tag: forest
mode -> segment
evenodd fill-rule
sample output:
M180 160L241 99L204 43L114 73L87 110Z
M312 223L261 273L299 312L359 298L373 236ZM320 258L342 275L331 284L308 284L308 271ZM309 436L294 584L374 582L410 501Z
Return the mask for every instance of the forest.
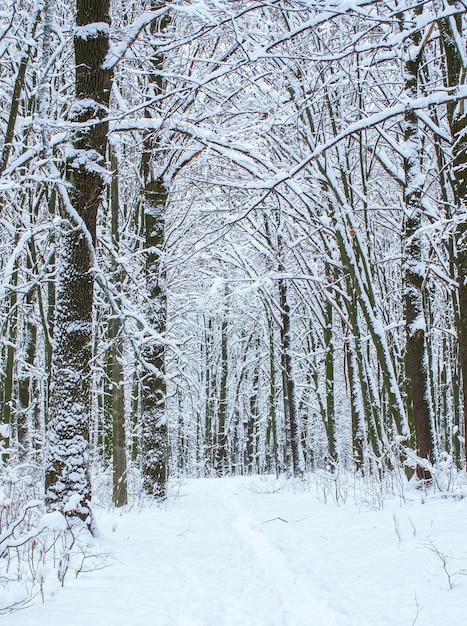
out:
M28 526L43 506L93 530L91 503L95 481L104 485L117 508L141 493L163 502L169 478L276 474L298 479L317 471L384 478L393 475L443 489L467 468L467 222L466 1L454 0L3 0L0 9L0 469L0 557L19 545L17 531Z

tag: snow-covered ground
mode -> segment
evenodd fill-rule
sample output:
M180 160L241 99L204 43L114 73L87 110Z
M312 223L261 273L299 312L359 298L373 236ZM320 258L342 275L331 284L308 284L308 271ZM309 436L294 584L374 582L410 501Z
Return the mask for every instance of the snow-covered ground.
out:
M334 491L332 481L310 479L306 486L268 477L188 480L172 490L178 493L161 508L145 506L122 511L95 509L100 535L92 549L106 566L77 576L70 570L62 588L52 570L45 582L44 603L38 597L33 607L0 617L2 626L251 626L435 626L467 623L467 530L467 500L452 494L447 498L406 489L404 496L380 497L376 488L371 494L354 493L352 484Z

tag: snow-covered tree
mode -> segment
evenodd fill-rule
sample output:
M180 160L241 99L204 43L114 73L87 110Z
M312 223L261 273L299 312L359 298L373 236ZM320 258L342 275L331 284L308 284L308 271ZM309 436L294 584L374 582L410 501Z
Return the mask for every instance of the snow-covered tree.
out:
M110 19L109 15L110 3L106 1L97 3L89 0L78 0L76 7L76 24L74 30L75 74L75 99L67 115L71 126L71 140L67 150L66 178L69 188L62 187L60 226L58 230L57 278L55 311L51 409L47 429L46 480L46 500L49 507L80 518L90 527L92 522L90 504L91 497L89 443L89 433L91 417L91 371L93 324L94 263L98 212L102 205L105 186L108 176L105 164L108 136L108 109L112 84L112 71L103 66L109 51Z

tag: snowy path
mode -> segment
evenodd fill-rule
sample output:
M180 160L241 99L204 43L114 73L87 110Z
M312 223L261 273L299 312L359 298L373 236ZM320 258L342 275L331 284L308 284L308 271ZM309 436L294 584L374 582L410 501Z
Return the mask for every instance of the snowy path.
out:
M465 623L467 578L455 577L456 587L451 590L437 556L427 546L428 539L444 550L458 549L456 555L465 559L447 564L458 569L467 568L467 555L464 538L467 515L465 501L407 505L394 502L383 511L356 508L354 503L337 508L333 503L325 505L310 492L285 488L278 492L259 478L192 480L182 487L180 497L173 499L163 509L149 508L121 513L97 511L102 537L101 552L112 552L114 558L111 567L75 577L70 573L62 590L50 575L46 585L46 602L21 612L0 617L1 626L228 626L412 626L438 626L442 623Z
M238 534L243 543L243 552L249 546L251 552L249 558L256 570L255 575L263 590L266 586L271 591L275 602L278 606L271 619L271 624L309 625L313 615L317 623L325 624L331 626L343 623L337 619L335 613L318 596L316 592L316 583L311 587L309 577L304 577L302 573L293 568L283 552L275 547L265 536L261 531L251 526L251 511L247 511L242 507L240 499L234 496L228 499L224 493L224 500L226 504L230 503L230 507L234 514L232 527Z

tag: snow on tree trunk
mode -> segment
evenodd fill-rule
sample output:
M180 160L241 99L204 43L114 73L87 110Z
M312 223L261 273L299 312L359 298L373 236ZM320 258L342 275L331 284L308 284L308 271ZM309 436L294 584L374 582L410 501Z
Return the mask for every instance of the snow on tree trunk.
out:
M225 311L221 326L221 359L220 382L218 416L218 429L217 444L215 454L216 473L220 476L228 474L227 421L227 391L228 369L228 339L227 335L228 327L226 313Z
M143 351L145 361L152 367L146 374L142 384L142 440L141 445L144 486L147 493L161 499L165 497L168 468L168 451L167 426L165 412L166 385L165 376L165 347L160 343L154 340ZM147 255L146 262L146 282L149 300L147 316L152 328L160 333L165 332L166 318L166 290L164 277L161 273L160 257L164 241L165 223L164 219L167 193L161 180L146 183L145 192L145 223Z
M122 362L123 350L122 321L116 316L112 316L108 323L108 336L111 344L108 355L108 371L111 389L110 408L112 427L112 457L113 479L113 502L116 507L124 506L128 501L125 416L124 369ZM119 249L120 236L119 229L119 210L120 206L119 189L118 164L114 149L111 145L109 149L110 157L110 165L113 173L110 189L111 221L111 236L113 245L117 252ZM122 291L123 276L121 271L119 271L114 260L112 260L112 269L116 276L115 280L119 291Z
M302 477L305 471L304 458L301 437L301 429L298 416L296 396L295 381L293 369L293 359L291 333L291 314L287 294L287 287L285 279L280 278L278 282L279 296L281 312L281 325L280 330L282 355L281 353L283 380L284 408L287 422L286 429L288 436L287 448L290 447L291 457L291 468L293 476Z
M459 323L457 331L459 346L459 363L462 374L463 408L463 415L464 421L462 434L465 442L467 435L467 217L467 117L465 99L455 103L450 103L447 107L447 117L451 133L452 145L452 183L454 202L456 261L458 276L458 288L457 293L459 312ZM465 26L465 20L462 15L462 3L452 0L447 3L459 10L460 14L456 17L445 18L440 21L440 30L444 56L445 84L451 88L458 88L465 83L466 77L465 56L466 52L465 35L462 31ZM467 463L467 446L464 442L464 455Z
M107 143L108 123L100 121L107 116L112 78L112 71L102 68L109 48L109 0L77 0L76 26L74 35L76 99L69 113L69 120L81 126L73 132L67 162L66 175L70 188L70 207L65 206L64 217L60 224L57 275L52 391L46 460L46 501L49 509L57 509L72 517L78 517L91 526L91 488L89 474L89 428L91 413L90 389L91 383L93 284L92 268L97 214L101 203L107 175L104 164Z
M165 348L162 343L155 340L146 346L143 352L145 360L149 367L142 382L142 436L141 447L144 487L147 493L159 499L165 498L168 473L168 433L165 408L166 392L165 367ZM148 133L145 138L141 166L144 189L144 216L146 259L146 287L149 300L147 318L152 328L161 335L166 331L167 304L166 281L161 259L165 238L165 219L168 194L163 181L154 174L153 154L162 148L158 138ZM156 96L164 92L165 82L162 73L164 57L154 44L150 61L153 70L148 77L149 86ZM170 15L165 15L160 21L151 23L151 34L163 32L170 23ZM150 6L155 10L161 6L161 2L153 0ZM148 109L145 113L150 118L150 113Z
M422 148L417 117L414 111L407 110L404 117L404 131L405 153L404 162L405 182L404 193L405 213L403 240L403 269L407 368L406 375L409 385L409 400L412 408L417 454L422 459L427 459L431 464L434 460L435 453L432 427L433 419L430 398L430 384L428 379L425 328L426 324L423 303L423 288L425 271L422 262L422 251L420 237L424 177L421 168ZM416 98L418 94L418 75L422 51L414 59L410 58L410 49L420 44L420 36L418 32L412 37L408 39L407 44L409 49L405 63L405 91L409 97ZM421 479L430 479L431 475L427 468L417 464L417 476Z

